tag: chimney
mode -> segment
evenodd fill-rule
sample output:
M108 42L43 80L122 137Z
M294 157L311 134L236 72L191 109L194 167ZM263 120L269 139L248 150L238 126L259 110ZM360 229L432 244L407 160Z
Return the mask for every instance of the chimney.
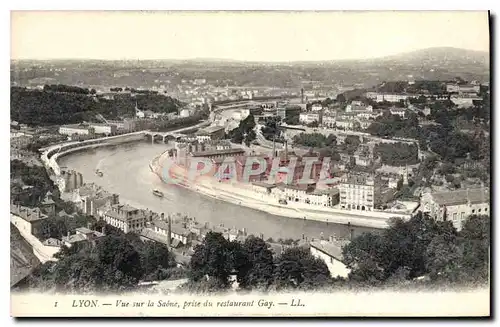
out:
M164 220L165 216L164 213L161 213L161 220Z
M284 141L285 149L285 162L288 162L288 149L287 140Z
M103 226L101 229L101 233L104 235L106 235L105 231L105 227Z
M264 234L262 233L260 233L259 237L262 239L264 239Z
M67 237L71 236L70 235L70 232L68 230L67 232Z
M88 222L87 225L87 227L90 231L91 227L91 222Z
M168 225L167 236L167 246L171 247L171 218L172 217L168 216L168 223L167 227Z

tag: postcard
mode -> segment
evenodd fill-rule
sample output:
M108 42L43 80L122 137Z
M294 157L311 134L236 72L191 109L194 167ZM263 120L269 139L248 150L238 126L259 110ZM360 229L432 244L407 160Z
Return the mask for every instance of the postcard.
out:
M230 11L12 11L11 15L10 122L10 171L11 315L15 317L490 317L490 184L491 178L489 13L468 11L362 11Z

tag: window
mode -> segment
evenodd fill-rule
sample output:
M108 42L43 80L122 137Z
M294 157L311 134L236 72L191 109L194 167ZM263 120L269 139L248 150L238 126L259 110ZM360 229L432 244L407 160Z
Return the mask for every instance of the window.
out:
M478 213L482 212L481 211L481 209L478 209Z
M488 210L488 208L485 208L484 211L487 212Z
M472 214L476 213L475 212L474 208L472 211Z

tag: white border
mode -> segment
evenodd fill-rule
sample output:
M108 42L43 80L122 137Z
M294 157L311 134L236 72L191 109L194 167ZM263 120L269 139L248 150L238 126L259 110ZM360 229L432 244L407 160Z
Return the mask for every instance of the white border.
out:
M498 1L468 1L456 0L451 2L430 0L413 1L409 3L398 0L388 1L347 1L331 3L327 1L313 0L301 1L291 0L272 3L268 0L256 0L243 2L239 1L228 1L220 0L200 1L186 0L177 2L153 1L144 0L127 3L123 1L109 1L105 3L98 0L89 0L82 2L55 1L51 0L40 1L30 0L11 2L2 1L1 21L2 31L1 35L5 49L3 53L5 66L9 65L10 55L10 15L9 10L115 10L221 10L355 10L483 10L492 9L495 14ZM2 114L6 116L1 121L7 125L9 121L9 95L7 91L10 85L7 74L1 82L5 83L2 88ZM9 249L9 229L5 221L5 227L1 229L4 234L1 238L4 244L2 254L6 256L2 262L10 262L9 255L6 249ZM9 156L8 128L4 128L5 136L1 138L0 144L5 156ZM9 190L6 186L2 188L2 199L1 203L3 212L7 213ZM5 290L2 300L5 310L10 310L8 304L10 300L8 284L4 281L3 286ZM1 162L3 166L1 170L5 176L5 183L7 184L8 163L6 159ZM15 323L9 316L9 312L4 312L3 319L8 319L7 325ZM4 265L5 272L2 276L9 276L9 265ZM493 192L495 198L494 205L498 203L497 192ZM93 324L99 325L104 324L104 321L94 321ZM495 44L498 44L498 34L495 34ZM78 325L86 322L73 321ZM499 184L496 178L495 179L494 187ZM496 85L493 93L498 94ZM496 124L497 120L498 114L494 114ZM258 324L272 324L262 321ZM139 325L140 321L130 322ZM55 322L66 324L68 321ZM54 320L46 323L55 324ZM189 324L199 323L201 322L189 322ZM497 72L491 72L493 77ZM500 144L500 142L493 142L493 144ZM500 226L496 222L496 229ZM161 321L156 323L170 323ZM237 323L231 320L230 324ZM355 324L362 325L361 321ZM200 323L206 324L208 320ZM8 67L4 67L7 73ZM30 322L37 324L41 322Z

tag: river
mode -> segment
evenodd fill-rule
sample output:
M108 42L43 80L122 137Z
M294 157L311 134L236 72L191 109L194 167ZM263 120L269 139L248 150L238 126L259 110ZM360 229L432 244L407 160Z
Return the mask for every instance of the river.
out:
M121 203L127 203L138 208L147 208L160 213L181 213L196 218L200 223L208 222L212 225L222 224L226 227L246 228L248 233L256 235L263 234L265 239L271 237L275 240L279 238L288 238L299 239L304 235L309 238L319 238L322 233L325 238L331 235L346 238L350 233L348 226L338 224L281 217L269 214L265 212L243 207L207 197L179 186L165 184L154 174L149 170L149 163L151 159L165 151L169 145L161 144L153 144L146 142L138 142L74 153L59 159L59 166L80 171L86 183L91 182L101 186L108 191L119 194ZM351 227L353 236L376 229L364 227ZM151 191L156 188L160 190L165 194L164 198L155 197ZM99 177L94 173L97 168L104 173L103 177Z

